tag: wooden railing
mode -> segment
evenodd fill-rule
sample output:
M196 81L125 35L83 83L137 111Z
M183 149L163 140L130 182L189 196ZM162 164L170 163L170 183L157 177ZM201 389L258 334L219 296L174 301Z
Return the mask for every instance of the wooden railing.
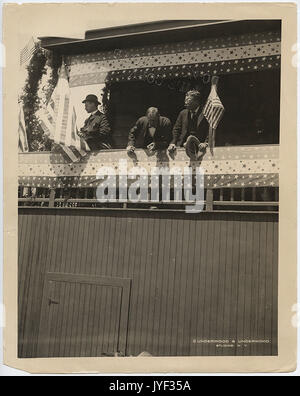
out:
M19 187L18 198L19 207L30 206L35 206L54 208L64 207L65 208L130 208L159 209L181 209L192 202L183 200L181 201L171 200L168 202L163 201L155 202L143 202L133 203L128 200L127 202L112 202L102 203L97 200L96 195L96 188L74 189L65 190L60 188L56 189L37 188ZM259 211L278 211L279 203L278 195L279 191L278 187L264 187L260 188L255 187L251 188L237 189L231 188L209 189L205 189L204 194L204 210L209 211L216 210L220 210Z

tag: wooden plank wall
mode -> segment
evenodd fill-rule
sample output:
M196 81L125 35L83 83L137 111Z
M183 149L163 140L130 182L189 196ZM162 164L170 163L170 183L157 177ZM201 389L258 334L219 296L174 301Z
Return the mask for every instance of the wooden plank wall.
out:
M144 350L156 355L277 355L277 302L278 230L277 213L222 213L218 212L189 215L182 212L167 212L118 210L19 208L19 357L36 357L44 277L46 272L94 275L132 279L127 345L127 354L135 356ZM230 340L230 346L216 348L216 343L207 343L206 340ZM269 342L236 345L235 340L265 340Z
M38 357L95 357L109 354L113 357L113 352L118 350L118 346L120 315L120 304L122 296L122 290L118 287L108 287L91 284L77 282L59 281L54 281L52 284L52 296L56 296L55 300L58 304L49 305L47 299L42 308L45 312L44 323L48 324L49 317L50 326L46 325L43 329L46 332L40 332L39 339Z

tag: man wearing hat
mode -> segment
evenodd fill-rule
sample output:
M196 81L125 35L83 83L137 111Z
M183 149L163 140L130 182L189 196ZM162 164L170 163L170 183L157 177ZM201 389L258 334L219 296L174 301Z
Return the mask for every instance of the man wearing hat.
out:
M80 137L84 138L87 143L92 151L96 150L107 149L111 149L111 129L109 125L108 121L105 115L98 110L98 106L100 104L96 95L90 94L81 102L85 104L85 110L91 115L85 121L84 126L80 129L79 134Z

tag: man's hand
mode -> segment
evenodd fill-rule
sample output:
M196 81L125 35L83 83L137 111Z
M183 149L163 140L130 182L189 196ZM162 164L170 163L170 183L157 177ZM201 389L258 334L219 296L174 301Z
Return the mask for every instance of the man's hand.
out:
M155 143L153 142L151 143L147 146L148 151L149 150L150 151L154 151L155 149Z
M176 150L176 145L174 144L170 144L168 147L168 152L172 153L173 152Z
M208 143L200 143L199 146L199 150L203 150L207 148L208 147Z
M131 145L127 146L127 150L126 148L128 154L130 154L134 152L135 151L135 147Z
M81 129L77 131L77 135L81 138L85 138L85 134L83 133Z

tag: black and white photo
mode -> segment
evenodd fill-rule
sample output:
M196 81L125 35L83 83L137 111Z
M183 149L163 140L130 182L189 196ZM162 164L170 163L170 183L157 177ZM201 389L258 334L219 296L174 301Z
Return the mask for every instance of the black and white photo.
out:
M189 18L164 13L135 18L126 14L104 21L104 17L95 13L92 19L83 11L77 35L74 27L53 24L46 29L19 36L18 92L15 107L18 111L17 197L17 359L23 362L49 358L97 358L125 362L133 358L154 362L156 358L236 358L280 358L282 354L281 289L284 249L280 238L287 238L287 233L279 230L286 225L285 207L281 200L289 190L281 188L287 165L282 156L294 151L293 143L286 144L287 107L289 83L285 77L285 20L276 13L261 17L245 12L245 17L204 17L196 12Z

